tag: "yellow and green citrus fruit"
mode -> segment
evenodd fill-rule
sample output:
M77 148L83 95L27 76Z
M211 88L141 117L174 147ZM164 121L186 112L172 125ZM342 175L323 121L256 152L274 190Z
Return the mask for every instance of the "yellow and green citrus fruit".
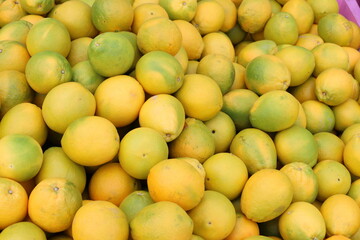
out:
M174 202L175 203L186 211L192 209L199 204L204 194L205 186L204 179L192 165L182 159L176 158L172 158L156 163L150 170L147 179L148 190L151 197L155 202L166 201Z
M232 142L230 146L230 152L240 158L244 162L247 167L249 174L253 174L258 171L262 169L275 169L277 165L276 153L276 149L273 141L270 136L266 133L258 129L254 128L246 128L237 133Z
M314 23L316 23L317 24L321 18L331 13L338 13L339 11L339 3L335 0L326 0L322 1L312 0L307 0L307 1L311 6L314 12Z
M90 44L93 39L94 38L88 37L81 37L71 41L71 48L69 53L67 57L67 59L72 67L74 67L77 63L88 60L88 55L87 51Z
M312 203L315 201L318 194L318 180L311 166L303 162L292 162L287 164L280 168L280 171L286 174L290 180L292 184L294 193L292 202L307 202Z
M345 194L349 191L351 184L351 177L350 173L345 166L341 163L337 161L333 160L324 160L319 162L315 165L313 169L316 176L318 180L318 194L317 198L319 201L323 201L336 194Z
M230 116L225 113L221 111L216 115L216 116L209 120L204 122L206 126L210 129L215 139L215 153L224 152L228 151L228 150L233 139L236 133L236 129L235 124L232 120ZM1 129L1 124L0 127Z
M290 205L293 197L293 187L290 180L285 173L275 169L262 169L250 176L243 189L240 202L241 210L245 215L248 218L256 222L264 222L269 221L283 214Z
M43 162L39 172L35 177L36 185L43 180L49 178L64 178L73 183L78 189L81 193L84 191L86 183L86 174L84 166L79 165L70 159L65 153L61 147L50 147L44 151L43 158Z
M214 117L221 109L223 105L223 99L221 89L217 83L210 77L202 74L189 74L185 75L183 84L181 87L174 95L181 103L183 105L186 115L190 117L196 118L203 121L206 121Z
M260 234L260 230L258 225L257 223L253 221L248 219L245 215L239 212L239 214L237 211L237 217L235 226L233 230L225 239L226 240L235 240L240 238L244 238L252 236L256 236Z
M20 103L27 102L31 102L34 97L34 92L28 83L25 74L21 72L13 70L6 70L0 72L0 89L1 87L0 96L0 117L2 118L11 108Z
M66 27L63 23L53 18L44 18L32 26L28 33L26 40L26 45L30 55L32 56L39 52L46 51L51 51L56 52L60 54L65 57L69 54L71 47L71 38L69 32Z
M308 33L314 21L315 16L311 6L306 0L288 0L283 6L281 10L281 11L290 13L294 18L297 24L299 34L303 34Z
M221 111L229 115L235 125L237 131L247 128L252 126L249 119L250 110L254 103L259 97L256 93L248 89L236 89L230 91L223 96L223 106Z
M343 132L347 127L349 127L352 125L360 122L360 107L359 103L355 100L351 98L350 98L343 103L333 107L332 108L335 118L335 130Z
M273 90L286 90L289 86L291 82L291 73L289 69L283 60L279 57L272 55L268 54L264 54L256 57L247 64L246 68L245 83L248 89L249 89L260 95Z
M205 188L208 190L212 190L217 191L225 195L228 199L232 200L240 196L241 191L242 191L245 184L248 179L248 173L247 168L245 164L240 158L233 154L225 152L215 154L207 159L203 164L206 173L205 184Z
M79 83L75 82L68 82L59 85L51 89L47 94L44 99L42 106L42 112L44 120L48 127L54 131L63 134L69 125L71 123L75 120L82 117L87 116L92 116L95 114L96 104L95 98L93 94L87 89Z
M26 15L26 11L24 10L19 2L15 0L4 0L0 2L0 27L2 27L6 25L11 22L18 20L24 16Z
M140 27L137 34L137 44L140 51L144 54L153 51L157 50L166 52L172 55L174 55L178 52L182 45L182 36L181 32L177 26L172 20L162 17L157 17L144 22Z
M333 68L334 67L343 69L347 71L349 67L349 57L346 51L340 46L334 43L326 42L321 44L320 44L313 48L312 52L315 58L315 68L313 74L316 78L321 72L329 68Z
M215 140L210 129L206 126L204 122L195 118L189 117L185 119L185 124L183 129L179 136L175 139L169 143L169 155L171 158L188 157L194 158L203 163L204 161L215 153Z
M232 61L234 62L235 60L235 50L229 37L224 33L220 31L216 31L218 32L212 32L207 34L203 36L202 41L203 39L204 47L201 56L202 57L203 57L210 54L219 54L223 55L227 57Z
M0 43L1 54L0 57L0 71L10 70L14 70L22 72L25 72L26 65L30 58L30 56L25 46L22 44L14 40L2 40Z
M168 158L168 152L169 152L167 144L165 140L159 132L151 128L145 127L140 127L133 129L126 134L121 141L118 157L121 167L131 176L138 179L146 179L148 176L150 170L155 164Z
M237 62L242 65L242 66L247 67L248 63L252 61L255 58L261 55L267 54L271 55L275 54L278 50L277 45L274 41L270 40L258 40L260 41L255 41L250 43L243 48L239 53L237 56Z
M97 30L101 32L113 32L126 31L130 30L131 25L133 20L134 14L131 2L122 0L121 1L113 0L97 0L92 4L91 9L91 14L90 14L92 22Z
M334 43L340 46L349 46L351 42L353 36L352 27L348 20L342 15L338 13L330 13L320 19L318 23L318 33L320 37L325 41L323 42L329 42Z
M150 204L154 203L148 191L144 190L136 190L131 193L125 197L119 206L122 211L126 214L127 219L129 223L133 220L137 213L146 206L150 205Z
M28 62L25 69L25 73L27 81L31 88L35 90L37 93L46 94L53 88L59 84L71 81L72 75L72 71L71 66L67 59L63 56L57 52L53 51L42 51L32 56Z
M29 14L40 15L45 15L51 11L54 8L55 4L55 0L43 0L39 1L35 0L20 0L21 7Z
M72 235L73 239L83 240L87 240L92 238L96 239L96 238L100 239L104 238L110 240L127 240L129 236L129 225L125 214L119 207L108 201L96 200L98 201L91 201L81 206L76 213L73 219L73 222L71 227L72 231Z
M141 127L148 127L153 129L159 132L166 142L171 142L179 136L183 129L185 122L185 111L180 101L172 95L168 94L159 94L151 97L146 100L140 109L138 120Z
M281 163L286 164L293 162L302 162L307 164L312 167L317 163L318 152L318 148L317 143L313 135L310 131L305 128L298 126L293 126L278 132L275 136L274 141L276 147L276 151L278 158Z
M119 32L106 32L96 36L91 42L88 48L88 58L95 72L102 76L106 77L110 77L126 73L129 70L133 63L135 55L134 49L130 41Z
M6 239L11 240L20 239L27 240L31 238L38 240L47 240L46 235L44 231L38 226L32 222L28 221L19 221L7 227L2 231L0 235L0 239Z
M293 239L294 240L306 239L307 238L324 239L326 232L326 228L325 221L321 213L315 206L310 203L306 202L293 202L289 207L279 218L279 228L281 235L282 239L287 240Z
M234 81L235 75L235 70L232 61L224 55L216 54L210 54L203 57L199 62L196 73L205 75L211 77L219 86L221 90L222 94L226 94L230 89Z
M301 84L298 86L292 87L288 89L289 92L301 103L302 103L309 100L317 100L317 98L315 92L315 77L311 76L302 84Z
M8 178L0 177L0 190L2 197L0 200L0 209L2 213L0 217L0 229L2 230L11 225L24 220L27 215L28 197L27 193L23 186L18 182L14 180ZM2 233L0 237L1 238Z
M272 40L278 44L295 44L297 41L299 34L297 23L293 15L287 12L278 12L270 17L270 18L266 23L265 27L264 28L264 39Z
M16 134L21 134L28 135L32 137L42 146L43 146L47 138L48 129L46 124L43 119L42 112L40 108L34 104L30 103L19 103L9 110L3 117L0 123L0 138L1 138L7 135Z
M97 88L105 79L106 78L96 73L93 69L89 61L87 60L83 61L76 64L72 67L72 74L73 72L72 80L81 84L82 85L92 93L94 94Z
M270 18L272 14L272 7L270 1L266 0L258 0L254 1L250 0L243 0L240 4L237 11L238 16L238 22L241 28L246 32L251 33L255 33L260 31L264 28L266 23Z
M180 0L159 0L159 5L163 7L165 9L168 14L170 19L173 20L184 20L188 22L190 22L194 17L196 13L198 2L195 0L188 0L184 1Z
M299 110L299 103L296 98L286 91L282 90L274 90L266 93L260 96L254 103L250 110L249 118L252 126L260 129L267 132L275 132L283 130L292 126L296 121L298 116Z
M139 114L140 109L143 104L145 100L145 95L144 91L142 87L137 80L132 77L125 75L118 75L106 79L99 84L94 94L96 102L96 113L95 115L103 117L109 120L117 127L122 127L128 125L136 120Z
M355 123L348 127L342 132L340 137L342 141L346 144L351 140L351 138L359 134L360 134L360 123Z
M65 178L47 178L37 184L29 195L28 206L28 214L32 222L41 227L44 231L52 233L64 231L71 226L75 214L82 205L82 197L80 192L74 184Z
M160 240L171 239L178 240L187 239L191 239L194 226L193 222L185 210L178 205L172 202L166 201L161 201L146 206L139 211L130 223L130 228L132 240L133 239L143 240L148 239L152 239L156 238Z
M360 175L360 170L359 165L360 159L359 157L360 135L356 134L350 140L346 142L344 149L343 156L343 162L346 167L352 175L359 177Z
M301 47L295 46L290 46L276 52L275 55L276 56L283 60L283 61L289 70L291 75L291 80L289 86L294 87L292 86L297 86L305 82L312 74L315 68L315 58L310 50ZM303 1L305 0L300 0Z
M329 159L334 160L339 162L343 162L343 153L345 145L341 138L335 134L331 132L319 132L314 134L314 137L318 145L318 161L329 160Z
M29 31L32 26L33 25L29 22L24 20L18 20L7 24L0 29L0 41L5 40L17 41L18 42L23 44L24 46L26 43L26 38Z
M0 155L2 156L0 162L0 176L12 179L19 182L26 181L34 177L39 171L43 162L43 152L41 147L39 143L33 138L27 135L21 134L12 134L4 137L0 139Z
M223 8L224 9L225 17L222 27L220 29L221 31L226 33L228 31L232 29L237 23L237 8L235 4L232 0L216 0Z
M91 13L92 9L89 5L82 1L67 1L63 3L56 6L47 16L53 18L63 23L66 27L69 33L72 40L84 37L89 37L94 38L98 33L98 31L95 27L92 21L92 17Z
M352 75L347 72L347 71L340 68L334 68L330 68L325 70L319 74L315 81L315 93L318 100L330 106L335 106L339 105L343 103L350 98L353 92L353 79ZM341 81L338 80L341 79Z
M184 78L184 72L180 63L174 56L166 52L162 51L152 51L143 55L139 60L136 65L135 74L136 78L147 93L152 95L161 94L170 94L174 93L182 86Z
M85 116L75 120L69 124L61 138L61 145L66 155L68 155L71 160L81 165L88 166L97 166L113 160L117 153L118 155L120 138L116 128L109 120L99 116Z
M234 207L231 201L224 195L216 191L210 190L206 190L203 197L198 205L194 208L187 212L191 218L194 224L194 228L193 233L200 236L205 239L213 240L218 239L223 239L227 237L231 232L235 226L236 222L236 212Z
M297 41L295 45L298 46L303 47L311 51L313 48L320 44L324 43L324 40L319 36L315 34L309 33L303 33L305 34L300 34Z
M306 119L306 127L309 131L313 133L324 132L330 132L334 129L335 123L335 118L334 114L332 110L329 106L324 103L317 100L307 100L302 103L302 107L305 113Z

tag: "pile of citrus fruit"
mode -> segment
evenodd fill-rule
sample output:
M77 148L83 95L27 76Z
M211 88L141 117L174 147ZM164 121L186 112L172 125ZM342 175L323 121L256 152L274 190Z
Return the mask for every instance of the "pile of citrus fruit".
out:
M360 26L339 12L339 3L334 0L28 0L0 0L0 240L286 240L360 240Z

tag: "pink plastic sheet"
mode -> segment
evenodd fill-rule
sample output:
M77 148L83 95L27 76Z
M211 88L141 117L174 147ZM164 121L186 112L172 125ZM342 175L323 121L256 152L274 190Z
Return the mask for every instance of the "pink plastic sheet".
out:
M360 26L360 0L338 0L339 6L339 12L343 15L349 20L353 21L353 22L357 23L358 26Z

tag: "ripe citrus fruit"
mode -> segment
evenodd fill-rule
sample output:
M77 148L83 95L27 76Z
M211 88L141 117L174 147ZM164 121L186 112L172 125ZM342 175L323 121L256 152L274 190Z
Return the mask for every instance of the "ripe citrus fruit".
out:
M238 22L241 28L246 32L251 33L255 33L261 31L264 27L266 23L272 15L272 9L270 1L266 0L258 0L254 1L248 0L243 0L240 4L237 11L238 17Z
M266 133L258 129L254 128L246 128L237 133L237 134L233 139L230 146L230 152L240 158L245 164L250 175L251 175L260 170L269 168L271 169L275 169L277 164L276 155L276 151L274 143L270 136Z
M313 170L317 177L319 185L319 189L317 198L319 201L323 201L336 194L346 194L350 188L351 184L351 176L349 170L341 163L334 160L324 160L319 162L314 166Z
M0 3L0 27L2 27L6 25L11 22L18 20L22 17L26 15L26 11L24 10L19 2L15 0L5 0Z
M39 171L43 162L43 152L41 147L39 143L33 138L27 135L23 134L12 134L4 137L0 139L0 176L10 178L16 181L26 181L34 177Z
M345 145L343 141L335 134L331 132L319 132L314 134L314 137L318 145L318 161L329 160L329 159L341 162L343 161L343 152Z
M86 116L92 116L95 114L96 104L95 98L91 92L79 83L75 82L68 82L59 85L51 89L47 94L44 99L42 106L42 112L44 120L48 127L53 130L59 133L63 134L70 123L79 118Z
M353 92L353 79L352 75L347 72L347 71L340 68L330 68L325 70L319 74L315 81L315 94L319 101L324 103L330 106L335 106L339 105L344 102L350 98ZM341 82L338 80L341 79Z
M131 28L132 32L136 33L137 34L140 27L144 22L152 18L160 17L169 18L168 14L164 8L160 5L156 3L144 3L134 8L134 17Z
M275 54L278 50L277 45L274 41L270 40L258 40L260 41L255 41L250 43L245 46L239 52L237 56L237 62L243 66L243 67L247 67L248 63L252 61L255 58L261 55L267 54L271 55Z
M86 116L77 119L68 126L61 138L61 145L64 151L69 158L80 165L89 166L97 166L110 161L118 154L120 138L116 128L108 119L97 116Z
M150 196L155 202L164 201L170 201L175 203L186 211L191 209L198 205L204 194L205 187L204 186L204 179L192 165L181 159L174 158L162 161L161 161L154 165L150 170L147 179L147 184Z
M32 56L29 60L26 66L25 71L26 78L29 85L33 89L38 93L45 94L49 92L53 88L58 85L62 83L69 82L72 77L72 71L71 66L67 59L63 56L57 52L53 51L41 51Z
M76 213L73 219L72 228L72 235L73 239L82 240L94 240L98 239L117 240L127 240L129 236L129 225L127 221L125 213L117 206L110 202L98 200L99 201L91 201L81 206Z
M152 51L143 55L139 60L136 65L135 74L137 79L146 92L152 95L161 94L171 94L175 92L182 86L184 77L184 72L180 63L174 56L166 52L162 51Z
M128 125L136 120L139 114L140 109L143 104L145 100L145 95L144 91L142 87L136 79L130 76L124 75L118 75L106 79L99 84L94 94L96 102L96 115L103 117L107 119L113 123L117 127L122 127Z
M334 114L332 110L329 106L324 103L317 100L308 100L306 101L305 101L301 104L306 116L306 127L309 131L313 133L324 132L330 132L334 129L335 123L335 118Z
M253 221L248 219L245 215L241 213L237 213L236 223L234 228L232 231L224 240L230 240L243 239L247 237L254 236L256 236L260 234L260 230L258 225L257 223Z
M360 136L359 134L355 134L350 140L348 140L345 144L343 155L343 162L346 167L352 175L359 176L360 176L360 172L359 165L360 160L359 156Z
M131 176L138 179L146 179L148 176L150 170L155 164L168 158L168 154L169 150L165 140L159 132L151 128L147 127L139 127L131 130L125 135L121 141L118 157L121 167Z
M72 74L73 72L72 80L81 84L86 88L92 93L94 94L97 88L100 84L106 78L96 73L93 69L89 61L85 60L76 64L72 67Z
M280 168L280 171L287 175L290 180L292 184L294 193L292 202L307 202L312 203L315 201L318 194L318 180L316 175L310 165L302 162L293 162L286 164Z
M188 213L194 223L194 229L193 233L198 235L206 239L212 240L219 239L223 239L227 237L232 231L235 226L236 222L236 212L234 207L229 199L219 192L210 190L206 190L203 197L200 202L195 208L191 209Z
M250 61L246 67L246 72L245 83L248 89L249 89L260 95L273 90L286 90L289 86L291 82L291 73L289 69L283 60L279 57L272 55L268 54L264 54L257 57ZM261 69L261 71L258 70Z
M2 213L0 217L0 229L2 230L9 226L13 224L21 221L25 218L27 214L28 196L25 190L21 184L14 180L8 178L0 177L0 190L1 194L0 205L0 209ZM0 237L1 238L2 233Z
M42 114L41 109L34 104L30 103L19 103L9 110L3 117L0 123L0 138L12 134L22 134L32 136L42 147L45 142L47 138L47 134L48 130L43 118Z
M141 209L136 215L130 223L131 235L132 239L144 240L149 239L153 239L155 238L160 240L171 239L178 240L187 239L191 238L194 226L193 222L187 213L178 205L172 202L166 201L161 201L149 205Z
M69 53L67 57L67 59L72 67L74 67L77 63L88 60L88 56L87 54L88 48L93 38L87 37L82 37L72 40L71 44L71 48Z
M20 0L20 3L22 7L28 14L41 15L45 15L51 11L54 8L55 4L55 0L45 0L41 1L29 0Z
M153 51L157 50L166 52L172 55L174 55L178 52L181 47L182 43L182 35L179 29L175 23L171 20L163 17L157 17L144 22L140 27L137 34L137 43L138 47L143 54Z
M26 41L26 45L30 55L32 56L39 52L46 51L51 51L56 52L60 54L65 57L68 55L71 48L71 38L69 32L66 27L63 23L53 18L44 18L31 27L28 33Z
M292 87L288 89L289 92L301 103L302 103L308 100L317 100L317 98L315 92L315 80L316 78L311 76L302 84L301 84L298 86Z
M321 18L331 13L338 13L339 11L339 3L335 0L327 0L321 1L311 0L307 0L308 2L311 6L314 12L314 23L317 24Z
M172 95L168 94L158 94L160 95L155 95L147 99L140 109L139 116L139 122L140 126L144 127L148 127L153 129L159 132L166 142L170 142L177 138L180 134L184 126L185 120L185 111L180 101Z
M53 233L63 231L70 227L75 214L82 204L82 197L80 192L74 184L65 178L49 178L43 180L37 184L30 194L28 204L28 213L31 220L33 222L45 231Z
M351 138L359 134L360 132L360 123L356 123L348 127L342 132L340 137L344 144L347 144Z
M99 167L92 175L89 181L88 186L89 196L91 200L102 200L111 202L117 206L119 206L123 199L135 190L139 189L139 182L123 170L119 163L111 162L112 163L107 163Z
M18 20L7 24L0 29L0 41L5 40L17 41L18 42L23 44L24 46L26 43L26 38L29 31L32 26L33 25L29 22L24 20Z
M90 14L92 22L98 31L103 32L113 32L126 31L130 30L134 15L132 6L130 1L124 0L119 1L115 0L98 0L93 3L91 7L91 14Z
M339 131L343 131L348 127L352 125L360 122L360 107L359 103L355 100L351 98L350 98L343 103L333 107L332 109L335 117L335 130Z
M225 13L224 9L220 3L219 3L215 0L204 0L206 1L201 1L197 3L196 11L191 23L197 28L201 35L205 35L212 32L216 32L220 30L225 20Z
M344 194L336 194L326 199L321 206L320 210L322 214L325 221L326 227L326 231L329 236L337 234L343 235L347 237L350 237L357 232L360 224L360 211L359 207L355 201L350 197Z
M237 156L227 152L223 152L221 153L215 154L207 159L203 164L206 173L205 186L206 190L212 190L217 191L225 195L228 199L232 200L239 196L245 184L248 179L248 172L245 163Z
M324 40L319 36L315 34L309 33L305 33L303 34L299 34L298 40L297 41L295 45L298 46L303 47L311 51L314 47L323 43L324 43Z
M53 177L61 178L65 178L73 183L78 189L81 193L84 191L86 183L86 173L84 167L72 161L64 152L61 147L54 147L56 146L48 148L44 151L43 162L39 172L35 177L35 183L37 184L43 180L47 178L55 178Z
M214 117L221 109L223 105L223 101L222 94L221 90L219 86L211 77L201 74L189 74L185 75L183 84L180 89L176 92L174 96L181 102L184 108L186 115L190 117L196 118L203 121L206 121Z
M129 39L128 39L122 34L118 32L106 32L96 36L91 42L88 48L88 58L94 70L99 74L105 77L109 77L126 73L129 70L133 63L135 55L135 51ZM120 2L128 2L124 0Z
M299 34L303 34L308 33L314 21L315 16L311 6L306 0L288 0L283 6L281 10L281 11L290 13L294 18L297 24Z
M169 155L171 158L188 157L194 158L203 163L204 161L215 153L215 140L212 134L210 129L205 125L203 121L193 118L189 117L185 119L185 123L184 128L178 137L169 143Z
M282 239L287 240L299 240L308 238L319 239L324 239L326 232L326 227L324 219L321 213L315 206L310 203L306 202L296 202L291 204L287 210L280 216L279 223L279 228L281 235Z
M245 215L248 218L256 222L265 222L273 219L281 215L291 204L293 196L293 188L291 182L285 173L275 169L262 169L250 176L243 189L240 202L241 210Z
M231 41L229 37L224 33L220 31L216 31L218 32L212 32L207 34L202 38L204 45L203 52L202 50L201 57L203 57L210 54L219 54L223 55L227 57L232 61L234 62L235 60L235 51Z
M184 1L180 0L173 1L175 0L159 0L159 5L163 7L165 9L171 20L183 20L189 22L194 18L197 8L198 2L195 0L188 0Z

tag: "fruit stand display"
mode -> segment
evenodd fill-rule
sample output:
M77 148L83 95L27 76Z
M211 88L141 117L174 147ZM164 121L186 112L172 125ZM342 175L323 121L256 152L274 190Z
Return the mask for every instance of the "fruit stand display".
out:
M360 240L360 6L355 0L71 0L0 0L0 240L216 240Z

